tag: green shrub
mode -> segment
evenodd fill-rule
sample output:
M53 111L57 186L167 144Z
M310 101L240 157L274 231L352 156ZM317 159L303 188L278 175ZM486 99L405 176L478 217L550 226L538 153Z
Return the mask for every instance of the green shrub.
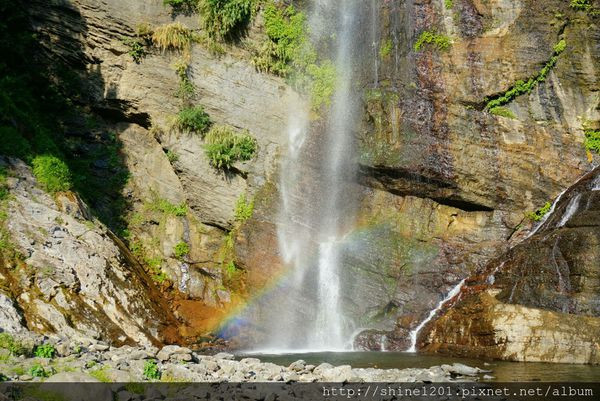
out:
M235 220L242 223L249 219L252 216L254 208L254 201L252 200L248 202L245 194L241 194L236 203L235 210Z
M418 52L426 45L432 45L436 49L442 51L447 50L451 45L450 38L444 35L441 35L431 31L423 31L419 36L414 46L414 50Z
M163 0L163 5L167 6L171 6L174 12L179 13L187 14L191 14L197 11L198 0Z
M144 261L149 270L152 279L158 283L164 283L168 278L166 274L162 269L162 259L159 257L155 257L151 258L145 256Z
M276 74L276 75L285 76L289 73L290 63L297 58L299 50L306 42L306 32L305 28L306 18L303 12L296 12L295 8L291 6L284 8L279 7L271 0L265 7L264 11L265 29L268 39L263 45L258 55L254 60L254 64L259 70Z
M214 126L206 135L205 152L212 166L216 168L229 169L235 162L251 160L254 156L257 149L256 141L247 133L237 134L232 128L225 126Z
M182 259L189 254L190 250L190 248L188 244L184 241L181 241L175 245L173 253L176 258L181 260Z
M34 157L32 162L34 175L38 181L48 192L52 193L69 190L72 186L70 170L66 164L60 159L52 155L42 155Z
M499 116L508 118L515 119L516 117L513 112L509 109L501 106L497 106L489 110L491 114Z
M444 0L444 4L446 9L451 9L453 6L453 0Z
M587 10L591 8L591 4L590 0L571 0L570 5L571 8L578 10Z
M550 202L547 202L543 207L533 212L527 213L527 217L533 221L537 222L541 221L546 214L550 211L551 207L552 206Z
M311 106L313 110L317 110L324 105L329 106L331 103L331 98L335 92L337 79L337 72L334 65L331 61L327 60L319 64L311 64L307 66L306 71L310 79Z
M390 39L388 39L381 44L379 52L380 58L384 59L388 57L391 53L393 49L393 41Z
M490 100L486 98L487 103L485 107L488 111L507 104L513 101L517 97L521 95L530 93L538 84L545 81L549 73L555 66L561 53L565 51L567 45L565 40L560 40L553 48L554 53L548 62L544 66L537 75L528 79L527 81L519 80L507 91L501 95Z
M586 150L600 154L600 131L596 130L586 130L585 133L585 139L584 143Z
M42 344L44 345L37 346L35 349L34 354L36 357L47 358L52 358L54 357L56 353L56 349L50 344Z
M7 333L0 333L0 348L6 349L10 351L11 355L19 356L20 355L27 355L31 349L28 350L20 341L15 340L13 336Z
M178 51L182 51L185 53L189 53L194 37L193 33L190 29L179 22L176 22L168 24L162 25L155 29L152 35L152 41L158 48L164 51L171 50Z
M135 63L139 64L146 55L147 53L145 44L141 40L137 38L125 38L122 40L125 45L129 47L128 54L131 56Z
M195 133L201 135L205 133L211 125L210 117L201 106L195 106L190 108L186 108L180 111L175 118L174 125L178 130L184 133Z
M3 382L8 381L8 377L2 373L0 373L0 382Z
M43 365L38 364L34 364L29 370L29 375L33 377L38 377L43 378L48 377L51 375L51 371L49 370L44 369Z
M199 4L198 8L202 18L202 24L211 39L216 40L229 40L236 39L244 32L252 17L255 6L255 0L199 0Z
M159 380L161 376L161 373L158 366L157 365L156 361L147 361L144 366L143 375L147 380Z

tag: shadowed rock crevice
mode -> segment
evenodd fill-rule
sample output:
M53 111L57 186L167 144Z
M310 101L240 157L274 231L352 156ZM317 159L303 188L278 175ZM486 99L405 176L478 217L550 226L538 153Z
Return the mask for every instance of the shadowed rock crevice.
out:
M440 204L453 207L468 212L491 212L495 208L473 202L461 197L460 190L453 182L441 179L429 177L407 169L382 166L369 166L361 165L360 170L359 181L364 185L375 188L384 190L398 196L413 196L421 198L428 198L433 200Z

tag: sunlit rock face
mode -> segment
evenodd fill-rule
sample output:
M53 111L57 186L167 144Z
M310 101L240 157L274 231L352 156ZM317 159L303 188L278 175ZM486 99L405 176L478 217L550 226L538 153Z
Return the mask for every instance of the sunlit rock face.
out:
M348 134L358 143L357 176L348 185L348 197L357 201L357 213L345 227L340 250L343 313L353 320L357 333L353 345L362 349L405 350L407 336L456 283L475 272L487 271L488 264L525 236L532 224L522 217L555 197L591 167L583 145L583 128L599 128L598 81L600 30L588 14L570 9L568 1L454 0L451 9L442 1L366 1L358 30L361 34L361 67L351 87L361 102L358 127ZM258 157L236 168L236 174L222 174L209 166L200 137L173 133L168 124L182 103L174 94L179 81L171 66L177 55L153 50L139 65L132 60L121 38L133 37L137 23L164 24L174 20L161 1L71 0L48 2L37 0L28 3L32 22L50 60L65 60L85 83L80 101L102 118L102 130L116 132L131 179L124 191L133 215L143 214L154 197L189 205L187 217L153 215L131 232L164 261L164 270L180 297L172 305L184 322L182 332L191 338L214 329L235 298L255 299L281 274L284 263L278 231L281 210L280 165L288 157L284 132L290 108L303 101L282 79L258 72L251 63L251 47L264 37L259 16L240 46L229 46L225 55L217 57L198 44L192 49L191 76L198 90L198 100L216 122L248 130L258 139ZM598 243L594 192L587 190L556 207L577 212L563 222L564 215L508 254L504 268L498 271L493 294L468 304L478 310L489 304L504 312L484 322L524 321L531 308L543 310L536 322L558 313L590 323L597 315L597 280L594 275ZM539 73L563 39L567 46L544 81L506 105L508 117L486 112L486 100ZM223 269L221 254L228 230L235 226L235 203L243 192L256 199L254 216L234 232L235 262L243 276L233 286ZM306 197L317 198L318 164L327 161L329 149L323 142L324 120L311 121L306 169L301 178ZM427 44L418 51L413 47L424 30L447 36L451 44L445 52ZM3 297L3 316L15 331L28 324L20 318L16 297ZM100 132L77 125L69 138L82 150L93 145ZM185 238L191 247L187 270L173 254L173 246ZM461 347L430 344L427 349L466 354L471 340L460 339ZM504 336L516 344L532 334L537 323L527 323L528 333L507 330ZM499 357L520 359L518 350L495 352L496 345L479 350ZM460 326L473 312L459 306L449 312ZM297 305L298 319L313 312L308 301ZM198 17L176 16L191 28L198 28ZM95 168L101 177L111 176L101 160ZM315 208L299 197L291 207ZM450 338L440 325L432 338ZM176 162L168 161L167 149L180 156ZM132 332L130 338L155 337ZM562 323L543 336L563 330ZM481 324L483 334L493 323ZM544 350L547 360L554 360L549 350ZM593 338L581 338L588 345Z
M25 329L74 338L103 338L116 344L135 343L147 345L158 344L169 337L164 328L175 323L175 319L162 302L158 292L129 251L106 227L92 220L85 204L73 193L62 193L54 199L39 187L30 170L24 163L15 159L0 158L0 166L11 175L6 184L11 197L5 207L7 227L16 256L9 259L10 252L3 253L0 275L3 285L0 289L0 297L4 305L0 323L3 331L19 332Z
M429 327L429 332L420 336L420 344L424 350L471 356L490 356L509 360L578 363L599 363L600 335L600 282L598 278L600 255L600 190L600 168L585 176L565 192L537 231L489 266L481 275L472 278L455 306Z
M357 328L376 329L364 333L360 338L373 334L360 348L379 349L379 331L386 332L392 349L405 349L401 341L390 341L417 326L458 281L483 268L526 234L532 225L523 214L535 210L569 186L591 166L583 144L583 126L598 124L598 40L600 35L587 14L573 11L565 1L542 2L530 1L455 1L450 10L440 1L397 1L375 2L378 17L367 33L374 44L364 56L377 60L373 68L365 72L359 84L363 89L364 114L361 130L356 134L359 141L359 184L363 186L357 222L344 241L343 268L347 273L344 302L347 314L355 318ZM268 277L281 266L280 255L268 245L276 242L274 212L280 208L276 193L246 226L238 252L239 259L253 277ZM509 108L508 118L485 111L486 99L504 93L518 81L536 76L553 55L555 45L564 39L567 46L544 81L503 107ZM414 44L424 30L446 35L452 43L445 52L428 45L415 52ZM312 179L307 169L305 180ZM270 191L278 192L276 184Z

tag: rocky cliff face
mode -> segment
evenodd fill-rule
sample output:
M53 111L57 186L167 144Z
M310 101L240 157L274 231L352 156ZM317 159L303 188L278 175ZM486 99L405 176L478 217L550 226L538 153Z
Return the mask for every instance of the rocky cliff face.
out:
M499 259L490 264L482 274L472 278L464 289L458 302L431 326L428 334L421 336L421 342L425 350L454 353L471 356L484 355L513 360L579 363L599 363L600 338L598 328L600 324L598 265L600 258L598 213L600 196L600 169L596 168L563 194L546 219L534 233Z
M259 26L251 28L249 36L241 43L226 46L225 53L217 55L199 45L193 46L190 57L189 76L196 89L192 103L203 106L214 124L226 124L238 130L248 130L257 141L259 151L252 161L237 165L230 172L223 172L210 165L204 151L202 136L181 133L172 128L174 116L182 108L182 100L175 95L180 81L172 66L179 56L177 52L149 49L141 62L136 62L129 53L131 49L126 43L143 24L154 27L177 20L193 30L200 30L197 16L174 15L160 0L145 2L66 0L57 2L34 1L27 6L33 29L43 46L46 61L59 60L69 68L76 94L73 100L93 116L94 124L75 119L69 123L66 136L73 144L73 152L85 155L106 144L105 137L113 138L123 170L127 172L127 182L111 196L119 196L120 210L115 212L114 200L104 195L102 185L89 200L94 210L104 212L126 228L120 236L125 238L129 249L166 295L179 320L179 334L194 341L197 335L210 333L229 308L235 306L244 292L244 284L231 279L243 273L226 271L227 234L234 227L236 202L243 196L249 200L273 175L288 101L299 97L278 78L257 72L250 62L252 54L249 50L261 35ZM110 159L101 159L92 164L95 174L108 180L114 175ZM177 256L174 248L182 242L188 245L186 254Z
M359 326L374 329L358 337L358 348L406 350L409 333L460 279L484 271L534 226L523 215L542 206L592 167L583 145L585 128L599 128L598 77L600 32L593 14L572 9L567 1L394 0L374 2L373 50L361 57L373 59L356 84L364 91L364 119L357 135L360 145L360 175L350 190L360 199L360 213L344 244L344 268L351 273L343 284L348 312ZM279 206L278 165L289 106L303 100L280 79L254 70L250 49L263 37L260 15L254 22L247 37L217 56L198 43L191 48L189 76L197 89L193 102L204 106L214 122L248 130L258 140L258 156L225 174L213 168L204 154L202 137L173 131L171 121L181 106L181 99L175 96L179 82L172 65L179 55L152 49L139 63L134 61L124 40L134 38L138 24L158 25L178 20L198 30L197 17L173 16L161 1L65 0L52 2L32 1L28 7L32 25L45 49L46 59L64 61L74 73L78 90L74 100L98 118L94 126L75 119L66 129L74 154L87 155L114 135L129 181L116 191L122 195L122 213L116 213L102 192L88 200L93 208L123 219L129 248L165 293L178 320L179 335L189 338L212 331L226 312L263 287L282 269L276 234ZM540 261L554 259L561 279L534 263L534 258L512 251L491 293L482 293L451 310L440 322L456 321L456 329L481 312L478 333L454 341L456 346L439 346L454 335L436 323L426 349L468 354L487 353L501 358L528 359L540 349L531 346L525 358L523 348L477 348L476 342L510 315L523 322L530 313L543 322L560 316L595 327L594 269L597 265L595 226L557 227L544 226L530 241ZM18 293L7 293L3 303L16 306L3 312L16 328L24 322L43 331L45 326L19 309ZM242 194L255 199L255 214L245 223L236 220L235 205ZM487 105L533 77L536 83L493 110ZM314 122L310 159L325 157L327 150L319 139L320 121ZM107 160L99 160L92 165L97 176L108 179L114 174ZM122 327L137 327L136 321L119 328L128 339L157 338L159 331L143 335ZM588 272L588 279L573 284L565 279L568 270ZM506 331L504 344L517 343L526 335ZM190 247L185 257L176 257L174 247L183 241ZM581 194L578 204L596 204L590 191ZM111 260L118 240L112 238L104 259ZM537 323L527 324L529 336L540 336ZM595 214L593 207L579 216L588 223ZM233 259L238 270L228 272L224 259ZM30 237L21 232L20 249L26 249ZM553 332L570 335L567 327L558 323ZM521 278L502 282L503 270ZM305 179L308 183L319 178L308 168ZM593 345L596 338L587 336L580 340ZM172 211L178 205L186 205L185 213ZM82 331L94 325L83 318ZM549 282L559 290L548 291ZM591 353L584 360L595 361Z
M4 185L9 195L2 203L9 239L3 243L0 296L4 307L0 315L0 327L6 332L19 332L26 329L74 338L105 338L117 343L157 344L170 337L170 341L177 340L166 329L177 321L161 301L161 296L125 245L100 223L93 220L85 204L72 192L61 193L55 200L39 187L29 168L23 162L1 158L0 166L8 176ZM6 249L13 249L12 256Z

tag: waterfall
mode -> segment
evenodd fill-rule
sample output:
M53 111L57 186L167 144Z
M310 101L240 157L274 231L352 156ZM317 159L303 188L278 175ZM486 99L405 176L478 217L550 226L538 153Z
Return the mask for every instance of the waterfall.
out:
M435 316L443 307L445 304L457 295L458 295L464 284L467 279L463 279L454 287L453 287L445 298L439 302L435 308L431 310L426 319L421 322L415 329L410 332L410 336L411 344L407 352L416 352L416 348L417 338L419 333L425 325L431 321Z
M565 211L558 224L557 227L562 227L566 224L579 208L579 202L582 194L578 194L570 200Z
M365 69L372 78L372 57L365 57L373 52L372 36L363 34L376 19L371 15L378 8L361 0L313 0L308 20L311 39L323 57L332 60L336 69L336 88L327 110L321 110L321 120L316 124L311 123L311 113L306 105L299 104L289 111L287 133L287 152L283 158L279 185L281 198L277 228L279 248L287 273L261 303L254 325L260 329L264 337L254 350L261 352L336 351L349 349L350 337L355 328L351 319L344 314L344 282L350 272L343 270L343 254L347 234L353 228L357 207L358 191L354 189L357 170L355 136L360 123L362 90L359 84ZM364 60L369 60L369 66L363 65Z

